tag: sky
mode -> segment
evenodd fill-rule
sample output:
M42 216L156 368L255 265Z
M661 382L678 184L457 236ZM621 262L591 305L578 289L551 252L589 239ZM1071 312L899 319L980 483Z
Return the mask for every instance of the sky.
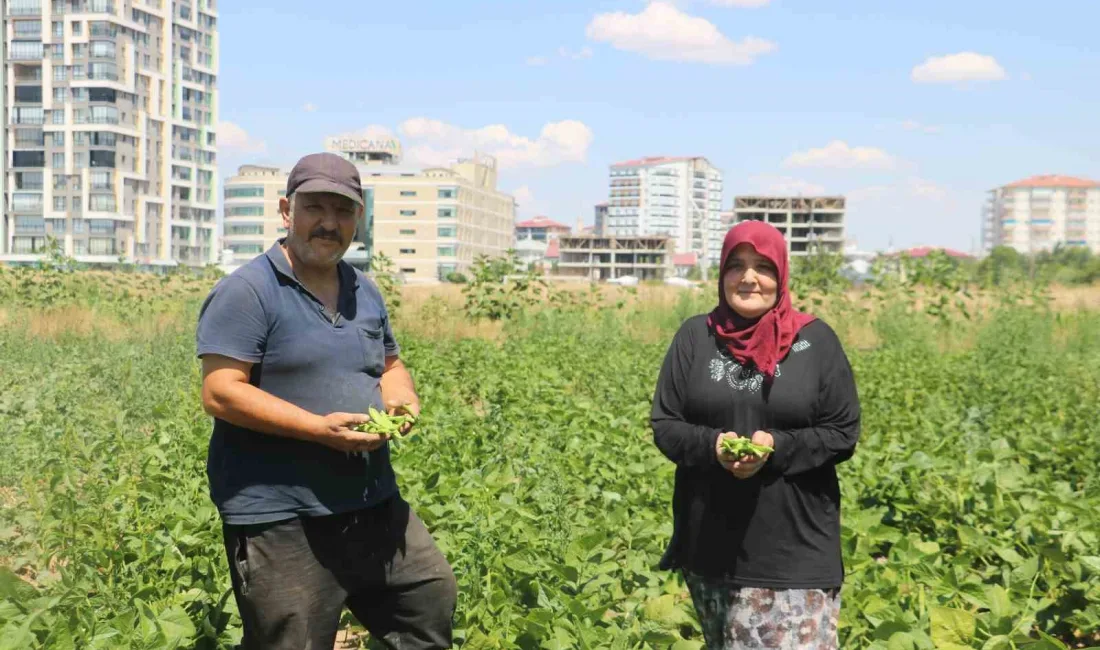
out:
M410 164L437 165L480 150L499 158L501 190L516 195L518 218L545 215L570 225L593 222L593 204L607 200L609 164L642 156L703 156L724 172L724 210L746 193L844 194L848 199L847 237L868 251L930 244L973 251L979 243L982 205L990 189L1028 176L1053 173L1100 179L1100 1L926 0L466 0L323 0L254 0L219 3L220 55L219 157L222 177L232 176L241 163L273 164L289 169L300 156L323 149L324 137L343 134L396 135Z

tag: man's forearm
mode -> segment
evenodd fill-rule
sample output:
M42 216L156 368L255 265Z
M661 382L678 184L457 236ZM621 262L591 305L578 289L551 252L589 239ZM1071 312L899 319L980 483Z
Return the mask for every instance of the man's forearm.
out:
M419 403L413 379L407 368L399 358L388 362L387 367L381 378L380 387L383 403L388 405L395 403L401 404L408 403Z
M239 426L263 433L302 440L317 441L325 427L324 417L309 412L245 382L225 382L203 400L208 414Z

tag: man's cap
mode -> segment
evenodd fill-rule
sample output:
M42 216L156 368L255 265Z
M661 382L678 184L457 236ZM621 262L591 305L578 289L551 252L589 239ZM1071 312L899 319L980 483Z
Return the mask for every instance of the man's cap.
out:
M350 198L360 206L364 205L360 176L357 167L347 160L333 153L316 153L303 156L290 172L285 193L288 198L297 192L322 192L335 193Z

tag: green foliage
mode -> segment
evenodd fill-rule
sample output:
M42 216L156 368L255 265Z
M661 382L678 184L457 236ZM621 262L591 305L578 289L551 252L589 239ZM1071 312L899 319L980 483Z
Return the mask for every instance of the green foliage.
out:
M933 316L893 289L860 318L871 321L881 340L876 348L848 345L864 408L863 435L855 456L841 467L843 552L848 575L842 596L841 647L891 650L903 648L1048 649L1100 644L1100 487L1095 404L1100 403L1100 313L1051 313L1042 302L1011 299L979 321ZM674 308L595 309L594 291L580 291L560 308L523 309L504 320L500 340L447 340L397 331L424 404L419 434L393 451L401 487L454 566L459 582L457 637L462 648L701 648L701 635L681 579L654 568L671 534L673 467L653 445L648 419L654 382L668 342L681 320L713 305L710 290L684 293ZM0 462L0 648L231 648L240 639L240 621L230 590L217 514L208 497L204 466L211 421L201 408L192 319L208 285L152 302L156 314L182 308L184 325L151 340L72 335L63 341L33 339L21 326L0 327L0 426L7 449ZM112 287L129 298L96 297L98 307L121 315L149 299L133 296L160 281L127 276ZM946 352L936 344L944 336L958 336L961 326L975 334L975 344ZM951 289L938 279L915 289L922 299ZM658 339L638 337L637 323L662 326ZM84 274L69 274L64 282L82 283Z
M838 293L851 287L851 281L842 274L845 262L843 254L833 253L819 249L809 255L794 257L790 275L790 285L793 293L802 296L812 296L811 301L815 306L820 304L819 296Z
M521 272L516 270L523 266L513 251L509 251L509 256L493 258L482 254L476 257L471 268L472 277L463 288L466 314L473 319L501 320L514 317L540 304L550 290L547 283L537 271L529 268Z
M393 260L380 251L376 251L371 255L370 268L370 277L375 283L383 297L387 308L391 312L397 311L402 303L400 288Z

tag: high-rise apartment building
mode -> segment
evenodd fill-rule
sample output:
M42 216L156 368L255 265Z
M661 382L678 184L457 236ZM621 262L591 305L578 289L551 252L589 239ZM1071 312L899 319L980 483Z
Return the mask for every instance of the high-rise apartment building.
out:
M982 250L986 254L998 245L1010 246L1022 253L1028 254L1053 249L1056 245L1088 247L1094 253L1100 254L1100 182L1066 176L1045 175L1031 177L992 190L983 209Z
M514 244L515 198L498 190L496 159L479 153L446 167L418 168L401 164L401 145L396 139L368 139L337 137L326 140L326 149L346 157L358 165L366 201L366 226L371 255L379 251L393 260L397 272L409 283L432 283L444 280L452 273L466 271L477 256L503 257Z
M4 5L3 117L4 137L4 210L0 223L0 260L31 261L40 255L52 235L69 255L88 263L115 263L121 257L140 265L202 265L216 261L219 248L215 211L218 189L216 148L218 51L217 14L214 0L7 0Z
M676 253L697 253L711 265L719 263L723 234L720 219L723 189L721 172L702 157L650 157L618 163L610 166L609 198L605 232L608 236L667 235L672 238Z
M764 221L776 227L785 236L790 256L804 256L817 251L839 254L843 252L845 241L845 221L846 201L844 197L736 196L734 200L733 218L734 224L750 220Z
M286 234L279 208L279 199L285 196L288 174L278 168L255 165L243 165L238 168L238 174L225 180L222 247L233 252L233 264L239 264L265 252L281 237Z

